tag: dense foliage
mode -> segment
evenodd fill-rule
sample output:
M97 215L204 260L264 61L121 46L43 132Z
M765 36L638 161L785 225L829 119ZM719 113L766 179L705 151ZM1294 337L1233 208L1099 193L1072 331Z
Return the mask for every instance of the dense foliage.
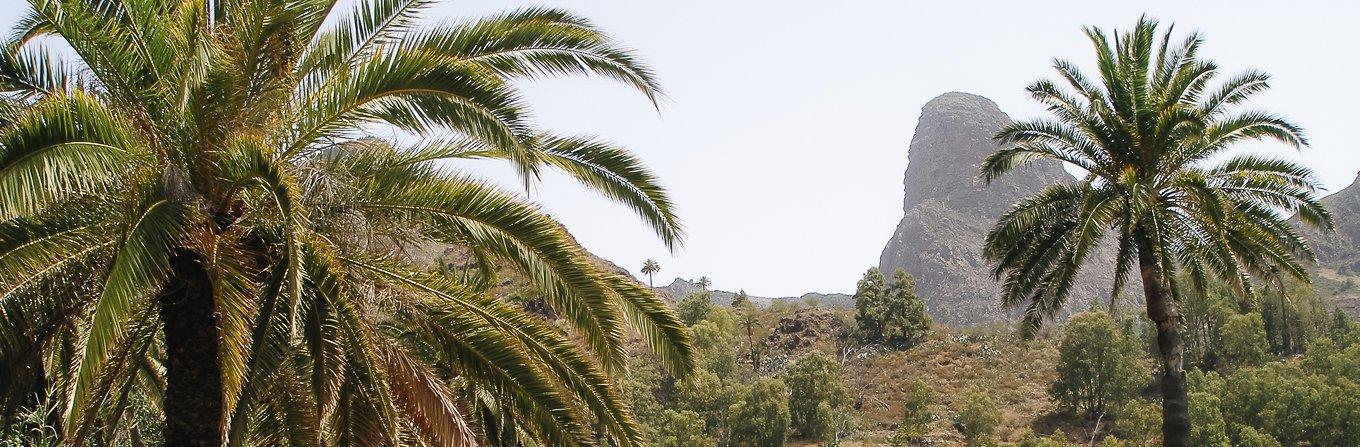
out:
M994 399L983 390L973 390L964 394L964 406L954 417L954 424L963 437L968 446L973 447L984 445L995 441L995 429L999 422Z
M1094 311L1073 315L1063 327L1059 344L1060 359L1057 368L1057 378L1050 388L1050 392L1063 408L1090 416L1102 415L1112 408L1119 408L1138 393L1151 377L1139 362L1143 352L1141 342L1134 333L1131 326L1122 326L1107 313Z
M681 231L665 191L647 167L627 150L594 137L556 135L535 125L520 80L583 74L619 81L652 100L661 95L652 71L586 19L558 9L527 8L463 22L421 23L429 0L241 0L33 0L0 46L0 368L0 405L9 415L31 405L49 405L49 420L67 445L129 443L156 432L169 446L538 443L558 445L642 444L642 432L609 379L625 365L629 322L662 366L678 376L691 368L687 332L668 307L630 278L595 267L561 225L525 197L469 174L440 168L449 160L494 159L509 163L527 187L544 171L556 170L635 211L669 248L680 242ZM552 308L563 324L551 325L491 294L499 273L525 278L527 292ZM412 254L430 249L462 251L472 260L466 274L450 275Z
M688 295L681 300L677 306L677 311L682 322L689 326L697 323L707 317L714 307L709 293L701 291Z
M760 378L753 383L743 399L732 406L730 416L732 421L731 435L733 447L782 447L785 443L791 422L789 411L789 390L782 380L775 378Z
M906 347L918 342L927 335L931 322L923 301L915 293L915 281L904 269L898 269L893 272L891 281L886 281L881 272L876 268L870 268L857 285L855 296L856 321L860 340L869 343L879 343L894 347Z
M812 352L793 362L785 373L784 380L790 388L790 409L791 426L803 436L814 439L822 439L835 436L836 422L833 417L835 412L845 412L850 404L850 396L843 382L842 367L834 358L820 352Z

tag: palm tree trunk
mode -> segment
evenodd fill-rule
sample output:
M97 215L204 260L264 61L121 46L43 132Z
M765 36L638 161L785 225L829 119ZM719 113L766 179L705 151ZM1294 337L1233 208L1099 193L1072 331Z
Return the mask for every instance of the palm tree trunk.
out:
M1180 314L1167 287L1161 279L1161 271L1150 247L1139 247L1139 267L1144 290L1148 317L1156 325L1157 339L1162 366L1160 385L1162 395L1163 425L1163 446L1168 447L1189 447L1190 430L1186 376L1183 363L1183 349L1181 336L1179 332Z
M221 366L219 362L219 328L215 311L215 301L210 278L199 256L182 248L171 260L171 276L159 298L161 320L165 337L166 353L165 367L167 383L163 406L165 416L164 447L216 447L222 445L223 397Z

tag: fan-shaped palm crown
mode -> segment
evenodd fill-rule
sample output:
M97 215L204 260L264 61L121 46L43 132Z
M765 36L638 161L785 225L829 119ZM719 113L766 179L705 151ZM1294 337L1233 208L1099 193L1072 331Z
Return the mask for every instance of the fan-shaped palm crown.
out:
M1201 287L1208 278L1218 278L1249 291L1251 276L1285 274L1307 279L1302 262L1313 257L1308 245L1285 220L1292 214L1311 225L1331 227L1330 214L1317 202L1318 183L1310 169L1287 159L1233 151L1236 143L1269 139L1297 148L1307 144L1300 127L1277 115L1240 108L1248 99L1268 88L1268 75L1251 70L1214 85L1219 67L1199 56L1203 38L1195 33L1176 43L1169 28L1160 36L1156 22L1143 18L1132 30L1110 36L1095 27L1086 31L1097 52L1098 77L1088 78L1069 61L1054 62L1061 81L1038 81L1027 88L1033 98L1045 105L1052 117L1008 124L997 137L1002 147L983 162L980 175L988 182L1030 161L1049 159L1075 165L1087 173L1079 182L1055 185L1015 205L999 219L986 238L985 253L1003 282L1002 301L1006 306L1026 305L1024 324L1031 331L1064 305L1082 265L1099 241L1108 234L1118 248L1114 290L1116 295L1137 266L1143 286L1148 315L1158 326L1164 365L1163 383L1167 445L1184 445L1187 429L1176 303L1184 289L1177 281L1184 275Z
M658 262L652 259L646 259L641 268L641 273L647 275L649 279L649 287L655 287L652 283L652 277L660 271L660 266Z
M665 365L678 374L691 367L684 327L660 301L631 279L593 267L559 224L526 200L474 177L439 169L442 159L508 159L528 182L544 167L559 168L591 188L634 209L669 246L682 236L669 200L649 170L625 150L590 137L554 137L535 128L513 80L558 75L599 75L626 83L654 100L659 93L652 73L583 18L553 9L525 9L466 23L416 25L429 0L383 0L343 3L332 0L32 0L30 9L2 52L0 86L7 92L0 115L0 370L9 383L32 382L32 371L55 383L67 442L124 436L129 400L150 401L166 415L165 436L169 445L464 445L517 438L546 445L639 444L639 430L607 377L623 365L625 323L632 322ZM487 294L500 262L524 273L540 296L566 318L568 335ZM429 246L462 246L481 270L454 278L421 265L403 253ZM403 145L365 137L367 130L395 128L413 136ZM469 419L489 433L473 434Z

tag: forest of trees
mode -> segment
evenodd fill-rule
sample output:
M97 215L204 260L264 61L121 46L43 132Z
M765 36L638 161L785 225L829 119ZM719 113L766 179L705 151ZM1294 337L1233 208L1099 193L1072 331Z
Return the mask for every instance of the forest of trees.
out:
M1161 445L1161 413L1155 397L1156 332L1127 308L1112 316L1098 301L1042 335L1033 349L1055 349L1051 382L1045 384L1054 416L1079 423L1047 432L1031 432L1004 442L997 431L1006 402L999 400L997 390L980 385L957 389L934 389L919 379L906 384L894 409L899 418L887 426L871 426L859 408L864 398L852 386L851 367L859 354L871 356L893 351L938 349L924 342L932 332L928 318L909 310L923 305L911 290L911 277L899 270L889 282L874 268L858 283L855 309L814 309L796 304L759 308L742 299L715 304L705 291L681 299L679 309L694 335L702 370L683 380L671 378L647 361L639 361L622 386L656 446L776 446L791 442L836 445L849 438L862 443L901 446L937 445L951 435L975 446L1075 447L1093 440L1103 447L1147 447ZM1294 294L1284 301L1266 291L1252 299L1222 289L1186 307L1185 321L1192 444L1198 446L1223 447L1290 446L1343 446L1360 444L1360 428L1346 422L1360 419L1360 325L1338 310L1329 310L1304 288L1286 288ZM778 320L794 318L805 312L834 315L844 324L822 344L788 356L762 343ZM908 339L865 336L866 327L883 334L912 334ZM958 401L942 412L942 400Z

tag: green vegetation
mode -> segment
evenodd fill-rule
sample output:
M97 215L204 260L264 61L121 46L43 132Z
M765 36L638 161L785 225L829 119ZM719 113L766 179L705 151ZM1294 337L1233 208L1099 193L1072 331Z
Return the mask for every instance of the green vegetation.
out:
M784 380L790 388L790 398L789 409L791 421L791 427L805 437L815 439L825 439L837 436L837 422L834 417L836 412L846 412L850 404L850 397L842 378L843 371L841 365L833 358L820 352L812 352L796 360L785 374Z
M903 404L903 414L901 424L889 440L890 445L897 447L915 446L924 444L931 425L938 419L930 408L935 399L933 391L922 381L918 379L908 388Z
M1049 109L1053 117L1010 123L997 135L1001 148L982 162L981 175L989 182L1035 159L1059 160L1087 171L1087 181L1054 185L1015 205L998 220L986 239L984 252L1003 281L1002 304L1025 307L1024 326L1031 334L1067 301L1074 279L1099 240L1108 233L1118 246L1112 296L1117 296L1135 270L1143 282L1145 309L1156 330L1160 358L1164 446L1190 446L1191 425L1181 339L1181 318L1177 303L1188 300L1180 286L1185 273L1195 290L1206 290L1208 278L1216 278L1238 290L1252 289L1247 277L1276 278L1284 274L1306 282L1309 277L1302 263L1313 255L1286 220L1291 214L1312 227L1331 228L1331 217L1317 199L1318 182L1309 168L1288 159L1230 152L1236 143L1270 139L1296 148L1306 144L1301 127L1273 114L1240 110L1250 97L1267 89L1269 76L1252 70L1213 87L1209 82L1218 72L1217 65L1200 57L1201 37L1194 33L1178 44L1152 20L1142 18L1132 29L1112 35L1094 27L1087 30L1099 67L1096 78L1089 78L1069 62L1060 60L1053 65L1066 87L1046 79L1028 86L1029 93Z
M747 293L742 288L738 293L734 294L731 303L731 307L735 309L741 309L746 307L752 304Z
M1333 225L1312 172L1292 160L1230 151L1237 143L1264 140L1306 146L1301 127L1275 115L1241 109L1268 86L1269 76L1253 70L1216 84L1217 65L1201 57L1199 34L1179 41L1147 18L1122 34L1088 29L1099 72L1089 78L1066 60L1055 63L1061 82L1037 81L1027 89L1053 116L1008 124L980 173L989 182L1037 159L1057 160L1085 170L1084 180L1054 185L1010 208L982 241L1007 307L1024 309L1019 329L934 327L911 274L870 268L856 286L854 310L839 309L815 295L759 307L744 290L717 304L707 275L672 308L650 288L661 265L651 258L641 265L648 287L587 254L559 223L523 195L442 166L449 161L492 159L509 164L528 189L544 171L559 170L596 193L632 209L668 249L679 245L683 233L660 181L628 150L590 136L564 137L535 126L520 82L547 76L593 76L622 82L655 103L661 92L650 69L584 18L554 9L526 8L471 22L419 26L424 0L252 0L202 2L37 0L0 49L0 446L351 446L565 446L762 447L791 445L1150 446L1360 446L1360 325L1318 298L1305 265L1313 254L1287 217L1323 229ZM1081 268L1103 240L1117 251L1108 309L1066 315L1068 301L1107 298L1071 295ZM1142 287L1142 312L1119 308L1131 281ZM1347 266L1327 279L1327 292L1354 290Z
M1149 375L1140 363L1141 344L1133 333L1131 326L1121 327L1106 313L1096 311L1073 315L1063 327L1059 344L1060 359L1057 368L1057 379L1049 390L1062 408L1092 417L1103 416L1110 408L1119 408L1135 396L1148 381Z
M1235 368L1259 366L1267 362L1271 356L1263 320L1259 314L1252 313L1243 315L1230 315L1220 330L1220 341L1222 348L1220 355L1223 360L1221 363L1227 368Z
M677 312L682 322L688 325L693 325L708 317L714 308L711 299L711 295L706 292L698 292L689 295L682 299L677 307Z
M963 407L954 418L954 423L956 427L963 436L968 446L972 447L984 445L994 442L996 428L999 423L997 408L995 401L983 390L972 390L965 395Z
M556 9L520 9L469 22L420 26L428 1L33 1L0 53L0 378L5 418L37 404L55 410L41 419L68 445L121 445L163 441L167 445L443 445L550 443L642 445L643 433L609 382L609 372L623 369L629 321L665 369L679 376L692 368L688 332L659 299L627 277L594 266L559 223L523 197L471 175L439 168L446 160L491 159L506 161L528 185L544 171L557 170L635 211L669 248L681 240L669 197L649 169L625 149L589 136L559 136L535 126L519 81L551 75L585 75L617 80L653 100L661 93L650 68L582 17ZM525 289L563 317L561 327L546 323L492 295L497 271L526 278ZM476 260L466 275L450 275L406 253L434 248L461 250ZM407 135L399 144L373 135Z
M732 422L731 431L732 447L782 447L785 443L791 422L789 410L789 391L784 382L776 378L762 378L756 380L742 400L733 405L730 414Z
M894 270L891 282L887 282L881 273L877 268L870 268L857 285L855 294L856 322L859 331L858 338L867 343L880 343L893 347L905 347L920 341L927 335L931 322L922 300L916 296L914 279L903 269Z

